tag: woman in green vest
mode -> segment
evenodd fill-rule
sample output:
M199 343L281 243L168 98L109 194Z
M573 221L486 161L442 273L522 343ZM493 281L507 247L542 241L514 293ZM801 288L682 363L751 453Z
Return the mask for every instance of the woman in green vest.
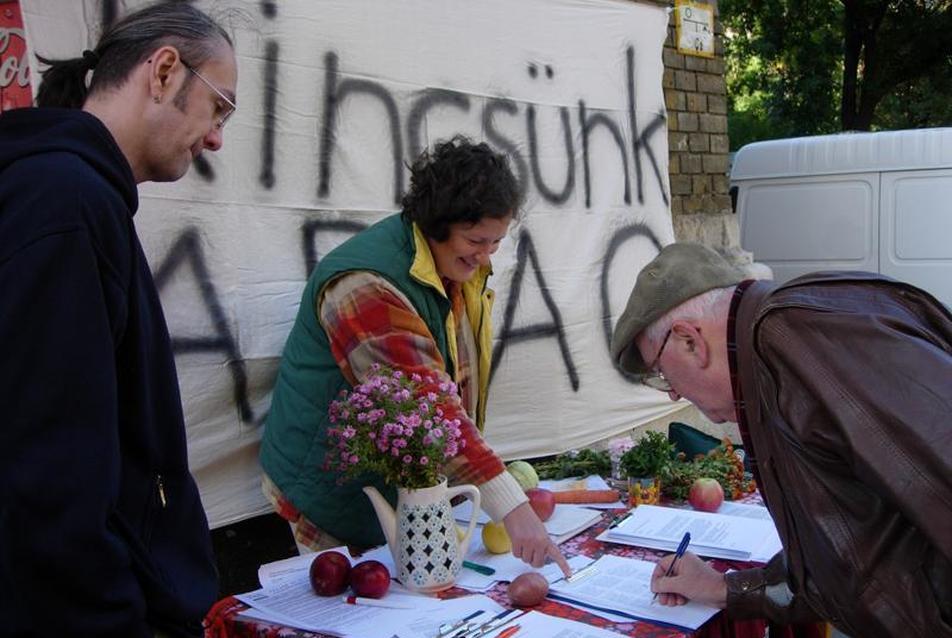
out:
M386 542L374 512L361 487L370 483L395 504L395 489L376 477L337 484L337 473L323 468L327 449L328 405L341 392L365 380L373 363L410 373L435 372L459 387L458 403L454 406L466 443L445 469L452 483L474 483L480 488L482 507L493 520L503 522L512 542L512 554L537 567L551 557L568 573L569 567L526 500L524 492L480 435L484 425L491 358L491 309L494 292L487 287L491 255L497 250L521 204L521 193L506 156L493 152L488 145L457 136L424 153L411 168L411 186L402 203L403 212L387 217L329 252L310 276L282 358L261 448L265 493L280 514L290 522L301 551L316 551L345 544L363 549Z

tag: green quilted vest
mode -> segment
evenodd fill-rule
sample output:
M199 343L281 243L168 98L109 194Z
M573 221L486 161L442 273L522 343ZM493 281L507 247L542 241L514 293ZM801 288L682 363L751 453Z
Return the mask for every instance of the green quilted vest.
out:
M397 490L375 475L337 485L337 474L323 469L327 449L328 405L343 390L351 390L331 354L328 339L316 315L316 304L325 285L340 274L350 271L373 271L385 277L406 295L433 335L449 372L453 374L452 359L448 350L445 321L451 305L442 291L414 279L410 274L416 251L413 228L397 214L383 220L346 241L322 259L307 283L295 323L287 339L262 440L260 458L264 471L290 501L314 524L345 543L363 547L379 545L386 542L369 500L360 488L371 483L395 506Z

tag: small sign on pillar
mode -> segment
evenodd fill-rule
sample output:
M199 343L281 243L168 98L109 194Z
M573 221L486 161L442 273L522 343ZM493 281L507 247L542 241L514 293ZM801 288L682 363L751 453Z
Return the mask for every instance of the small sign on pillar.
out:
M683 54L711 58L715 55L714 22L714 5L690 0L676 0L675 5L677 51Z

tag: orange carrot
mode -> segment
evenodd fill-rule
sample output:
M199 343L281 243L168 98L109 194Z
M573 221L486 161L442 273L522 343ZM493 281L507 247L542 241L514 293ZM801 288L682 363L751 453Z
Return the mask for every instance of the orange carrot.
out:
M575 490L553 491L554 497L556 503L569 504L597 503L613 503L619 501L619 494L616 490Z

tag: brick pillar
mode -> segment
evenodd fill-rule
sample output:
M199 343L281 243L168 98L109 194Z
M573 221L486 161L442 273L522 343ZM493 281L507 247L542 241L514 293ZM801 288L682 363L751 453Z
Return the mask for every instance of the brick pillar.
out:
M675 46L675 19L672 11L663 52L664 72L663 80L669 139L669 164L672 219L676 238L680 241L694 241L710 246L740 264L750 264L750 256L740 249L738 224L732 210L729 192L728 161L727 105L721 22L715 21L715 58L708 58L679 54Z

